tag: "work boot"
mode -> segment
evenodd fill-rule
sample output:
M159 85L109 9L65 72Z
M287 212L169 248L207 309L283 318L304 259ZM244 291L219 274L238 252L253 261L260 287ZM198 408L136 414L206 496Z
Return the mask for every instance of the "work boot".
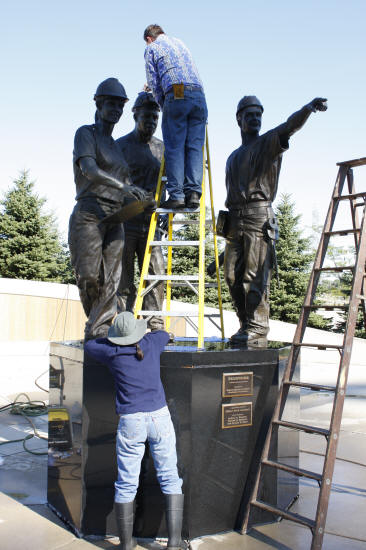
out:
M167 550L186 550L187 546L181 537L184 503L184 494L165 494L166 520L168 535Z
M132 537L134 520L134 501L126 503L121 503L115 502L115 513L118 533L120 541L119 550L132 550L138 545L134 537Z
M235 344L246 346L255 347L266 347L268 342L266 335L256 333L244 328L240 328L235 334L230 337L230 343Z
M241 327L237 332L230 337L230 342L246 343L248 339L248 333L247 329Z
M185 201L186 207L190 209L197 209L200 205L200 195L196 192L192 192L186 196Z
M180 199L176 200L170 198L161 204L160 203L160 208L166 209L169 210L174 210L181 209L185 207L185 201Z

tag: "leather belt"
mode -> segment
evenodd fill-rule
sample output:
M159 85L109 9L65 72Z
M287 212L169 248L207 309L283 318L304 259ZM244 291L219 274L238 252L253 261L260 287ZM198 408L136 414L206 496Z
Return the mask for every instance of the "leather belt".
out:
M241 208L229 208L229 212L236 217L242 217L246 215L254 215L262 213L263 210L267 214L269 209L273 210L272 209L272 201L253 201L248 203Z

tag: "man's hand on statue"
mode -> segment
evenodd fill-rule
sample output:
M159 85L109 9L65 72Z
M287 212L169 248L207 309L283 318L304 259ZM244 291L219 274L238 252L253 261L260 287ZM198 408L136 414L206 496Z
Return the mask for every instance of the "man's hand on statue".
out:
M314 98L308 105L312 112L321 111L326 111L327 109L327 99L325 98Z

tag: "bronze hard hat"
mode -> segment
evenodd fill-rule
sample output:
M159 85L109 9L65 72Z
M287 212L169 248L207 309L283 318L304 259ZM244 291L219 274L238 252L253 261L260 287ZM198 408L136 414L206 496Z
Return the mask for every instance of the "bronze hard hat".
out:
M143 91L139 93L136 99L132 108L133 113L134 112L138 109L144 106L153 109L160 110L159 104L156 101L152 93Z
M128 99L124 86L116 78L108 78L99 84L95 93L94 99L101 96L107 96L118 97L127 101Z
M259 100L256 96L244 96L239 102L237 108L236 115L238 115L240 111L248 107L253 107L253 106L261 108L263 114L264 109L263 106Z

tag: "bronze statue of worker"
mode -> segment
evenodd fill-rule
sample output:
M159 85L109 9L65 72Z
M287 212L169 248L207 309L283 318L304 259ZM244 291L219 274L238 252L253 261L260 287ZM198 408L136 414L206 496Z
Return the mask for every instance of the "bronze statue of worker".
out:
M71 255L71 262L74 269L80 297L85 313L88 318L85 328L85 339L89 339L106 336L108 329L117 310L117 292L121 271L121 262L124 237L123 226L120 222L103 223L103 219L117 211L124 203L126 198L141 199L145 198L145 193L131 183L128 167L112 137L113 126L120 120L125 103L128 99L123 85L115 78L109 78L99 84L94 97L97 109L95 123L80 127L76 132L74 140L73 163L76 188L76 204L71 215L69 225L69 244Z
M263 106L256 96L244 96L238 103L236 118L241 131L242 145L229 156L226 167L226 183L227 193L226 206L229 210L224 263L225 277L240 324L238 332L231 337L231 342L257 346L266 346L269 327L269 290L274 258L274 240L276 236L276 224L272 207L272 203L276 196L281 165L282 155L289 147L289 138L304 125L312 112L327 110L326 99L316 98L289 117L286 122L260 136Z
M135 124L134 130L116 141L128 165L133 184L144 190L147 196L153 198L155 194L163 151L163 142L153 135L157 127L160 109L152 94L147 92L140 92L132 108ZM142 267L151 217L151 213L147 211L124 223L125 235L125 241L122 260L122 273L118 291L118 306L121 311L133 311L136 295L136 287L134 283L135 270L134 265L136 256L140 273ZM164 292L164 287L162 283L158 283L145 295L142 306L143 310L150 310L161 311L163 306ZM149 270L150 275L165 274L165 268L163 255L159 245L152 248ZM163 318L153 315L148 321L148 327L152 330L164 329ZM154 239L159 240L159 229Z

